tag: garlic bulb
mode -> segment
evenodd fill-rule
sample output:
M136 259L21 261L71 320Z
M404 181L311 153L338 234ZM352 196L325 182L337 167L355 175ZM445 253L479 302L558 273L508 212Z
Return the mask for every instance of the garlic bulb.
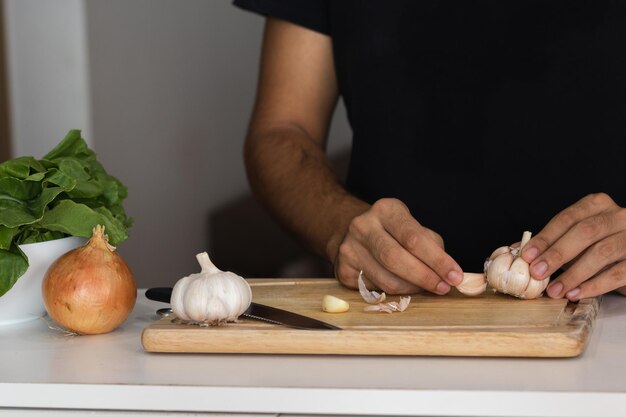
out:
M219 270L211 261L207 253L203 252L195 256L202 268L200 273L190 275L179 280L174 286L171 297L171 306L173 311L179 319L192 324L219 325L225 322L234 322L250 306L252 299L252 292L248 283L241 277L231 272Z
M536 280L530 276L529 268L529 264L525 261L519 255L523 247L530 239L531 233L527 231L523 234L520 248L511 248L507 246L496 249L485 263L485 272L489 285L497 291L524 299L531 299L539 297L545 289L549 281L549 276L543 280Z

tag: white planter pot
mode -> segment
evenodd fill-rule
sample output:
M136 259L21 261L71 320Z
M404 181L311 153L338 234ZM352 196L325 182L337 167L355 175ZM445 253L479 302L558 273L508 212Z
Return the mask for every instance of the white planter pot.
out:
M20 249L28 256L29 266L24 275L20 277L12 288L0 298L0 325L7 325L21 323L37 319L44 316L46 312L41 291L43 277L52 263L62 255L69 251L86 243L87 239L79 237L69 237L56 240L20 245Z

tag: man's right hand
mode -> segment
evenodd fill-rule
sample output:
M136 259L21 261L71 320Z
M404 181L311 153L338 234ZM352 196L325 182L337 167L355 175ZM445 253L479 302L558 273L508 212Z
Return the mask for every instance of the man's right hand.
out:
M327 134L333 110L339 95L334 68L331 37L282 20L268 18L265 32L258 94L245 145L245 162L252 190L281 224L315 252L335 263L337 277L348 287L357 288L357 277L361 269L372 285L391 294L412 293L421 288L440 294L448 293L450 286L462 281L461 268L444 252L442 240L437 234L422 226L412 217L404 204L394 199L382 199L371 206L348 192L331 169L325 151Z
M463 280L463 272L459 265L445 252L443 240L439 234L421 225L411 215L406 205L397 199L385 198L374 203L369 210L353 218L339 247L335 261L335 275L346 287L357 288L358 273L362 271L369 289L374 287L390 294L411 294L423 289L440 295L445 294L450 290L450 286L458 285Z

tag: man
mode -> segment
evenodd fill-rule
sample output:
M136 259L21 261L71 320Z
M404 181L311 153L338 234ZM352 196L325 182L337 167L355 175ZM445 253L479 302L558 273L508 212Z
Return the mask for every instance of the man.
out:
M514 241L525 229L538 232L521 253L537 280L566 269L546 290L551 297L575 300L617 290L626 294L626 132L626 24L626 7L620 2L555 1L517 2L412 1L234 0L238 6L267 16L257 99L245 146L246 165L252 189L279 221L316 252L334 263L337 279L354 289L360 270L372 285L392 294L411 293L421 288L442 295L461 282L463 270L476 271L494 248ZM344 100L354 135L349 172L345 185L331 172L325 153L326 136L333 111L340 95Z

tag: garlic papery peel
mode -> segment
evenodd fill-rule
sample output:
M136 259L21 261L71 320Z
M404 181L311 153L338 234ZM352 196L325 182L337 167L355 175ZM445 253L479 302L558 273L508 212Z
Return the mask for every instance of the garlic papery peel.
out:
M410 303L411 297L407 296L408 297L401 297L399 302L394 301L385 303L381 303L374 305L365 306L364 311L369 312L385 312L389 313L405 311Z
M362 297L367 303L372 304L380 303L386 299L386 295L384 292L380 294L375 291L370 291L367 289L363 279L363 272L360 270L358 278L358 285L359 291Z
M485 273L487 277L488 284L497 291L520 298L530 299L539 297L545 289L549 281L549 277L543 280L536 280L530 276L529 264L525 261L519 255L522 249L531 238L531 232L524 232L519 248L503 247L496 249L485 263Z
M405 311L409 304L410 304L411 298L412 297L408 296L406 297L402 297L400 298L399 307L399 311Z
M464 273L462 282L456 286L457 290L466 295L471 296L476 296L482 294L486 290L487 286L487 281L486 277L484 273Z
M218 325L223 323L236 321L239 316L244 313L251 303L252 299L252 292L248 283L240 276L228 271L221 271L212 263L207 253L203 252L195 256L203 269L199 273L190 275L179 280L174 287L171 296L171 307L176 316L185 322L196 324Z
M383 302L386 298L385 293L380 294L374 291L367 290L363 278L363 274L361 270L358 277L358 285L361 296L367 303L372 305L364 307L364 311L369 312L388 312L386 313L400 312L404 311L410 303L411 296L401 297L399 301L395 301L384 303Z

